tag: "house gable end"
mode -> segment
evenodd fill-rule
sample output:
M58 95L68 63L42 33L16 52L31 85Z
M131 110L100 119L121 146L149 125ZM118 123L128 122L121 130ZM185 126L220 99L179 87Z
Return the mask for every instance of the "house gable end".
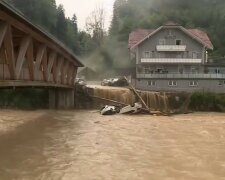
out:
M146 33L148 32L147 30L143 31L141 31L145 33L140 34L141 30L135 31L130 34L129 39L129 49L134 49L152 36L153 36L158 32L159 32L164 29L178 29L193 39L207 48L213 50L213 46L208 36L205 32L198 29L186 29L180 26L162 26L155 30L150 30L148 34ZM145 38L144 36L145 34Z

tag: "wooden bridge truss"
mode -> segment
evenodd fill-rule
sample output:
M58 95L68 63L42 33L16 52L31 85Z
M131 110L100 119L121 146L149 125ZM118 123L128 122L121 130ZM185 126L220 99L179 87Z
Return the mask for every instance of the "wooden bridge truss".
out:
M72 87L74 84L77 72L77 68L83 66L75 55L61 43L45 32L40 28L34 25L5 3L0 2L0 87L9 86L43 86L66 87Z

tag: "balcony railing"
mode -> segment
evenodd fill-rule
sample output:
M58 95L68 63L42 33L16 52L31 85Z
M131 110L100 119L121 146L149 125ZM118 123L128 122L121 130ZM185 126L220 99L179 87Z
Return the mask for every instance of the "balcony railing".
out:
M142 58L141 61L141 63L155 63L160 64L158 63L174 64L178 63L187 64L198 64L202 63L202 59L198 59L182 58Z
M225 81L225 74L137 74L137 78L144 78L161 79L224 79Z
M157 45L156 47L157 51L171 51L169 52L174 51L182 52L186 50L186 45Z

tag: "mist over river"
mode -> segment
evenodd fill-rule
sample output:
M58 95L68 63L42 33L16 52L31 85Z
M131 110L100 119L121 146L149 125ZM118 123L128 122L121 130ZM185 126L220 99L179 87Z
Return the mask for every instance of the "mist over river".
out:
M80 111L22 111L0 110L0 179L7 180L52 180L129 180L188 179L209 180L216 179L224 179L225 175L225 114L215 113L197 113L185 115L180 115L168 117L161 117L145 115L125 116L127 115L102 116L95 111L82 110Z

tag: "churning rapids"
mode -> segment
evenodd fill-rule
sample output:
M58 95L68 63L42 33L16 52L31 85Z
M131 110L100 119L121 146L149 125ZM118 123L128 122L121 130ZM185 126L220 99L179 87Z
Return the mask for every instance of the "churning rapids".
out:
M36 111L32 112L16 111L7 111L5 110L0 112L0 179L7 180L15 179L16 180L46 180L51 179L56 180L60 179L71 180L147 180L151 179L155 180L162 179L196 179L200 180L213 179L224 179L225 175L225 114L213 113L197 113L186 115L180 115L169 117L158 117L145 115L137 116L133 116L117 115L104 117L93 111Z

